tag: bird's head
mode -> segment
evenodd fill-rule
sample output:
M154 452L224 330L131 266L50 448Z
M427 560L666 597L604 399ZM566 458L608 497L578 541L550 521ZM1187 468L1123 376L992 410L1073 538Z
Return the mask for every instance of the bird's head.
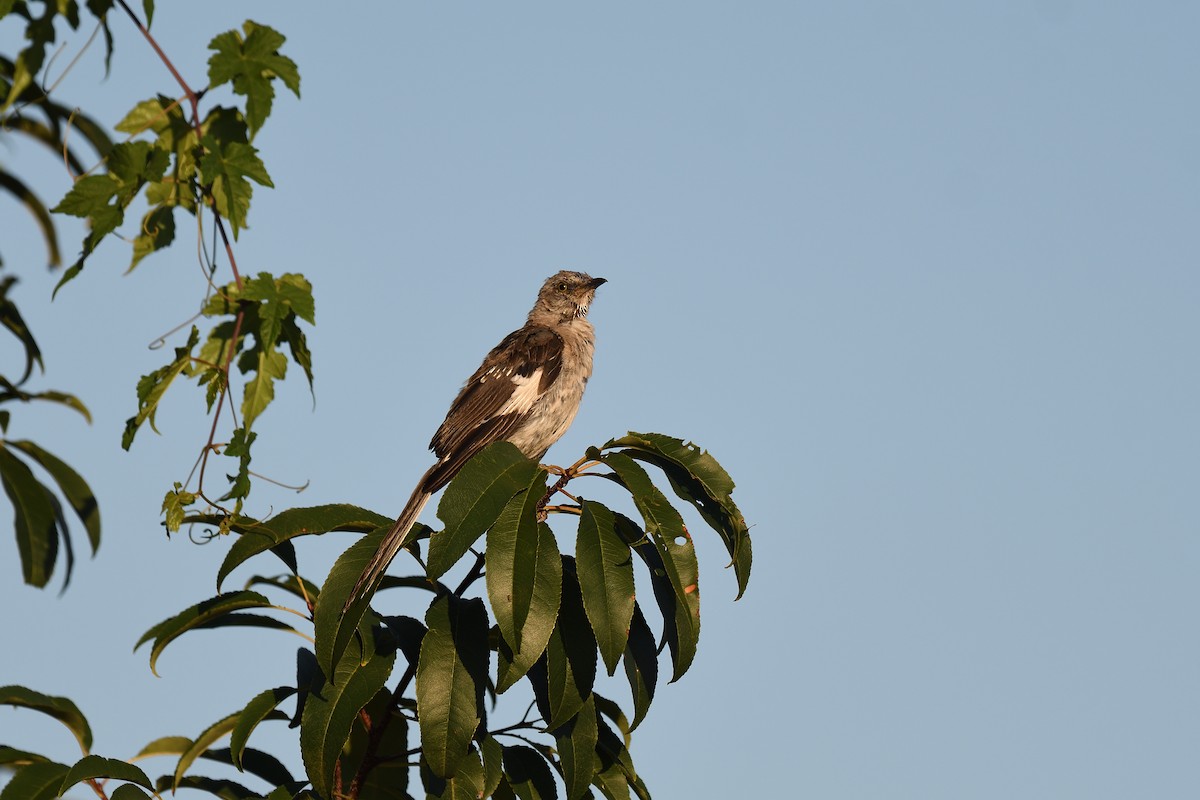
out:
M557 322L568 322L574 319L586 316L597 288L607 281L603 278L593 278L585 273L563 270L548 278L540 290L537 301L530 315L531 320L553 317Z

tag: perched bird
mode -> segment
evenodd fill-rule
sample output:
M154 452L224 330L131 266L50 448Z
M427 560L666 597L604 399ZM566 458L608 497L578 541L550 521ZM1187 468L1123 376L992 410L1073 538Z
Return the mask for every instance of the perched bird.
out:
M431 496L447 484L474 455L493 442L509 441L528 457L538 459L566 432L576 415L593 365L594 329L586 317L596 289L607 280L564 269L545 281L524 326L505 337L487 356L461 389L429 445L438 460L419 480L409 500L357 582L346 603L347 608L373 586L402 547L409 532Z

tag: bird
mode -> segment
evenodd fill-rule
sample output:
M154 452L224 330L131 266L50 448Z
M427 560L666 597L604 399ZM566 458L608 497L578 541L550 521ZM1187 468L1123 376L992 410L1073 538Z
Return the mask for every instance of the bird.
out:
M500 441L512 442L527 458L540 460L551 446L567 431L577 414L593 365L595 334L587 315L598 287L608 280L564 269L546 279L523 326L504 337L463 385L428 447L438 459L419 480L408 501L362 573L346 601L346 609L369 592L404 545L406 538L429 499L453 479L467 462L489 444Z

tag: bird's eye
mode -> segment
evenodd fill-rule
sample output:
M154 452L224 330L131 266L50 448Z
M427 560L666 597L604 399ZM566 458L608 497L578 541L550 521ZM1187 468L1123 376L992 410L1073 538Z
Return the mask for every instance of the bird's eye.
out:
M559 291L566 291L569 285L565 282L560 282L557 287Z

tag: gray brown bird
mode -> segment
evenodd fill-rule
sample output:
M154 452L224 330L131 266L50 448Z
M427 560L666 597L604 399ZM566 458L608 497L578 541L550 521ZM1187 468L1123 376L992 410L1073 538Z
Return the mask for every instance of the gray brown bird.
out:
M428 446L439 460L421 477L406 505L357 582L346 603L347 607L373 587L404 544L407 536L430 497L449 482L471 458L492 442L510 441L528 458L539 459L566 432L576 415L593 365L594 329L586 317L597 288L607 280L564 269L545 281L524 326L505 337L488 355L460 391Z

